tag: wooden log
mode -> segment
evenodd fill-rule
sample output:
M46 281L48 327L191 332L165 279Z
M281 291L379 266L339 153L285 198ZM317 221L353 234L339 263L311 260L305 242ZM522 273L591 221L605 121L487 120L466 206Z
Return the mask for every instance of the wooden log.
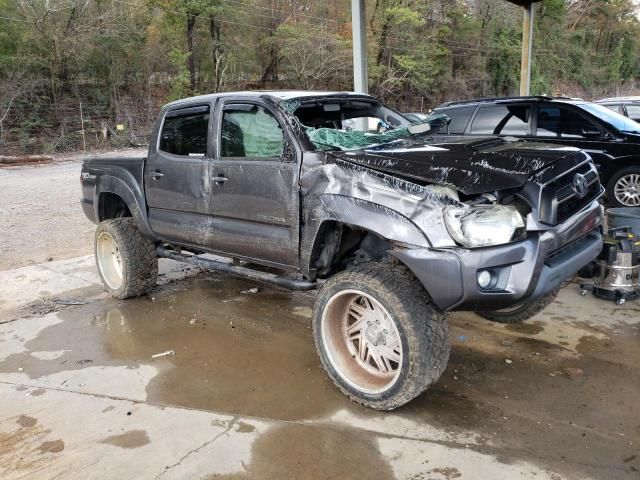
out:
M50 155L35 155L13 156L0 155L0 165L15 165L35 163L47 163L53 161L53 157Z

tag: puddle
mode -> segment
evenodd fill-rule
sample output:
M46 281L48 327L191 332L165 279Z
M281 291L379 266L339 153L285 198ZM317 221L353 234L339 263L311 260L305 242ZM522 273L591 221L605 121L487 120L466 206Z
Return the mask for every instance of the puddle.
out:
M312 431L299 425L289 425L270 429L259 437L252 445L250 462L245 466L245 471L241 474L219 475L212 472L209 476L204 472L204 479L253 479L257 478L280 479L312 479L316 478L331 479L366 478L385 480L397 478L393 475L389 462L380 453L374 437L355 431L324 429L317 428Z
M448 369L438 383L418 399L392 413L372 411L356 405L341 394L326 377L317 358L310 329L312 295L286 293L264 288L253 294L241 294L255 285L238 279L204 274L157 289L152 295L126 301L107 300L93 304L70 307L53 314L6 324L0 331L3 347L0 357L0 374L10 381L124 397L157 403L257 417L355 427L380 434L469 445L473 449L486 449L500 453L501 462L511 463L519 450L562 472L565 458L583 465L582 477L605 478L594 465L630 458L640 441L640 386L638 325L630 322L613 330L575 321L584 316L572 310L570 315L556 311L567 307L561 303L529 324L506 326L485 321L471 313L451 315L452 356ZM322 459L341 458L338 453L349 448L359 475L367 472L372 479L396 475L388 462L379 462L378 446L356 432L334 437L323 429L318 438L298 438L296 429L285 427L271 430L256 440L247 473L262 471L269 456L282 455L289 474L313 457L326 478L333 471L349 472L347 464L336 470ZM124 449L145 445L145 431L132 430L102 440ZM450 464L437 464L423 470L435 478L455 474ZM239 422L233 431L253 435L252 425ZM626 468L636 468L635 458ZM295 449L296 456L285 455Z

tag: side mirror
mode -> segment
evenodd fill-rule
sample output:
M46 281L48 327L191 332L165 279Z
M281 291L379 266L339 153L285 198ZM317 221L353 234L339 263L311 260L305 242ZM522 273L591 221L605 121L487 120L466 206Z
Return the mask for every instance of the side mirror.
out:
M432 131L438 131L442 129L446 129L448 127L449 121L443 118L437 118L430 122L431 127Z

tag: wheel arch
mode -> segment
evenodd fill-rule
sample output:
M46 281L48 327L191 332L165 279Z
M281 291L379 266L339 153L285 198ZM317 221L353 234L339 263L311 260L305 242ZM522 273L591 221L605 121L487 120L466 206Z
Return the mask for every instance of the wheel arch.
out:
M640 174L640 157L626 157L624 167L610 171L607 175L605 179L601 180L606 189L606 191L608 202L611 206L622 206L620 207L630 206L635 207L635 204L627 205L616 198L614 188L620 179L626 174L635 172L635 173Z
M302 259L303 271L313 278L328 275L341 260L351 257L355 251L361 249L373 259L378 259L399 243L424 247L429 245L427 238L420 229L407 218L395 211L376 203L351 197L336 195L323 195L317 213L311 217L318 219L310 225L306 224L303 233L303 251L307 254Z
M156 238L150 227L146 213L146 204L143 194L139 187L132 189L127 182L120 178L109 175L101 175L96 186L95 197L97 200L94 205L95 212L95 218L101 221L110 218L109 214L117 212L119 207L125 206L129 214L120 216L131 216L144 235L154 239Z
M622 157L619 157L612 161L607 163L607 165L601 173L601 181L603 185L607 185L613 176L618 172L629 167L640 167L640 156L626 156Z

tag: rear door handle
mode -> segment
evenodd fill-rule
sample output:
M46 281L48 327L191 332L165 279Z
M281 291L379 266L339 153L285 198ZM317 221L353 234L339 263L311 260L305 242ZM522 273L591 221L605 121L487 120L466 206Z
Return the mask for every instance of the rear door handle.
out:
M213 180L219 185L221 185L229 179L225 177L224 174L221 174L213 178Z
M151 173L151 175L152 179L157 180L165 175L163 173L159 171L155 171Z

